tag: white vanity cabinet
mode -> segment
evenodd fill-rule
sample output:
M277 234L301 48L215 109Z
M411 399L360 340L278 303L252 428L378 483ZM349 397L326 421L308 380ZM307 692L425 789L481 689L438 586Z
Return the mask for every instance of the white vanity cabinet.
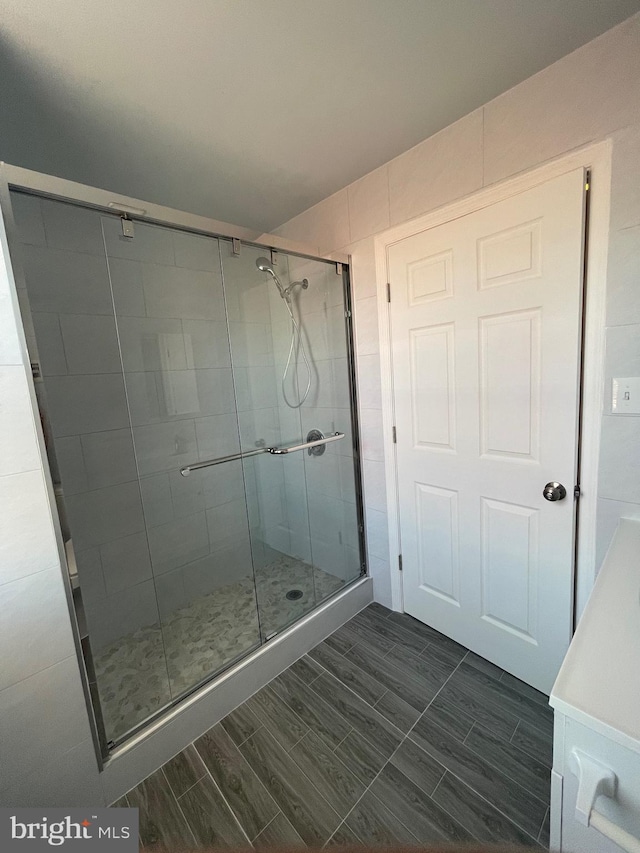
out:
M555 713L551 806L551 849L571 853L618 853L625 851L640 853L640 520L622 519L599 575L551 694L550 701Z

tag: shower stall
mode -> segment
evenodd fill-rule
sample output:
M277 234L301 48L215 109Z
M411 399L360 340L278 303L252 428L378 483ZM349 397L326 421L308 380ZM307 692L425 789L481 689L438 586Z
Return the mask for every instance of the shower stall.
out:
M87 672L87 680L103 757L206 683L252 653L366 572L355 397L348 266L247 241L149 220L142 212L81 204L13 188L10 193L16 282Z

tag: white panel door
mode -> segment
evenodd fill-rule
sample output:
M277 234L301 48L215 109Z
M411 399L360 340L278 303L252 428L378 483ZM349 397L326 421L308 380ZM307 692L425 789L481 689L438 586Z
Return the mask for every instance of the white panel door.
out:
M549 693L571 637L575 511L573 493L576 475L584 215L584 172L580 168L523 193L389 245L387 258L391 295L391 327L405 611L538 688ZM567 498L553 502L543 499L543 487L552 480L564 484Z

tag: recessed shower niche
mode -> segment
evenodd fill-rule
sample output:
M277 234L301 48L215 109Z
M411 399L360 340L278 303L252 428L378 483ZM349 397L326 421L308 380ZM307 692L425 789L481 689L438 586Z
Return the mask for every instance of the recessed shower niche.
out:
M356 420L348 268L329 261L273 250L265 246L180 229L13 190L11 200L24 274L19 296L69 569L72 579L94 709L105 755L194 690L258 648L364 573L363 526Z

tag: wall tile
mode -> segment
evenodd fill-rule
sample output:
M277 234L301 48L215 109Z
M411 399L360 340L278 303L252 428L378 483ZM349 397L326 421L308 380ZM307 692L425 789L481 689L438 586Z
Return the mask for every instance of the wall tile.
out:
M389 227L389 193L388 166L385 165L353 183L347 188L349 208L350 236L351 241L357 241L383 230Z
M46 385L49 413L55 437L124 428L128 426L129 420L123 379L121 374L104 374L100 375L82 375L50 377Z
M134 444L139 470L141 476L177 469L194 461L198 458L198 453L196 441L196 433L193 420L178 420L168 423L158 423L145 426L134 426Z
M94 807L107 805L102 789L93 742L89 739L80 744L53 761L40 766L36 771L21 778L12 779L8 788L0 790L0 797L5 807Z
M30 246L24 248L24 268L31 309L35 312L113 315L113 307L107 267L104 259L97 256L48 248Z
M273 233L283 235L289 239L297 241L313 246L317 245L319 255L334 251L350 242L348 204L347 190L343 189L292 219L284 226L278 229Z
M231 366L229 337L227 329L226 321L186 320L182 320L183 333L187 364L188 368L225 368Z
M369 355L359 356L357 360L357 374L359 403L361 408L374 409L382 409L382 403L380 381L380 361L378 353Z
M41 463L34 424L33 410L23 366L2 366L0 370L0 476L32 470L40 467Z
M186 355L182 323L177 319L130 317L118 317L118 331L124 369L128 372L157 371L169 369L178 370L188 367Z
M374 600L389 608L392 606L391 595L391 582L390 569L388 560L381 559L373 555L368 555L368 561L369 573L373 581L373 592Z
M381 559L388 561L389 555L388 524L388 520L387 513L376 510L367 506L366 515L366 537L368 553Z
M638 299L638 283L640 279L640 226L637 226L610 234L607 274L607 326L613 326L640 323L640 299Z
M123 236L120 217L102 215L102 222L103 233L108 257L120 258L146 262L156 264L173 265L175 261L174 247L171 230L162 227L138 223L134 224L135 236L133 240Z
M64 495L69 496L89 489L80 436L69 436L56 439L54 449Z
M602 425L598 491L599 497L640 504L640 478L637 474L640 470L640 416L616 415L603 416Z
M144 521L139 487L137 482L131 482L99 489L81 494L70 496L66 499L66 506L73 535L75 547L80 551L144 530Z
M234 584L244 577L250 576L252 572L251 553L249 539L239 541L232 546L193 562L183 568L185 594L188 601L200 598L216 589L229 584Z
M611 394L612 388L611 379L617 377L625 377L640 376L640 324L616 326L609 327L606 331L606 351L605 372L606 382L604 400L604 414L611 413Z
M59 559L42 471L38 470L0 477L0 506L4 508L0 516L0 585L59 565Z
M225 314L221 280L209 272L188 270L181 268L146 263L143 268L143 291L147 315L151 317L164 318L223 320Z
M121 317L125 316L142 317L146 315L142 284L142 263L136 261L110 257L108 261L108 267L112 290L116 316Z
M7 782L25 776L39 768L45 754L50 761L61 757L69 750L90 737L86 708L77 660L74 655L0 692L0 770L2 781L0 785L7 787Z
M120 638L133 633L141 627L158 625L159 617L154 582L150 580L131 587L100 601L86 603L86 611L94 654ZM166 702L170 699L167 685L166 690ZM159 692L164 689L164 685L160 685Z
M382 413L380 409L360 409L359 415L360 421L361 454L364 459L383 461L384 457Z
M87 434L80 437L88 490L98 489L113 485L137 480L137 470L131 428L119 430L110 430Z
M9 365L18 365L22 363L21 347L17 330L17 318L14 313L14 306L12 290L9 283L9 279L4 260L0 251L0 364Z
M101 214L96 211L71 204L47 199L41 199L42 219L46 236L47 245L52 248L61 249L78 253L89 253L104 258L104 245L101 226Z
M389 165L390 223L395 225L471 193L482 186L482 134L483 130L482 109L473 112L391 161Z
M238 452L240 447L238 421L235 415L227 414L195 419L195 424L198 452L198 457L201 461Z
M611 202L610 229L614 231L625 228L640 225L640 182L638 175L640 160L640 124L637 123L612 135L613 146L612 157Z
M46 313L34 312L31 316L36 337L37 351L42 373L45 377L69 374L63 342L59 315L54 313Z
M636 16L558 61L487 104L485 108L484 139L485 143L484 182L488 184L528 168L592 140L599 139L615 130L637 122L640 99L640 19Z
M346 254L351 254L351 269L352 297L356 301L375 296L377 292L376 278L374 237L371 237L351 244L343 248Z
M219 550L226 545L231 545L233 541L248 537L247 505L243 497L207 510L206 514L210 545L212 550Z
M356 301L354 314L355 318L356 349L359 356L372 354L379 352L378 312L377 297L373 296L368 298Z
M364 459L363 462L363 474L365 494L365 501L366 507L382 512L386 512L386 484L384 463L382 462Z
M38 246L46 246L46 240L42 215L41 201L39 197L11 190L11 204L18 237L21 243Z
M107 594L112 595L151 578L152 574L147 536L144 531L103 544L99 549L101 560L102 570Z
M122 369L114 317L85 315L61 314L60 325L69 374L94 374L119 373Z
M204 512L181 519L176 519L164 525L152 528L148 532L149 546L154 574L159 574L184 565L209 553L209 540L206 517Z
M612 540L620 518L640 518L640 503L627 503L620 501L599 498L597 508L596 545L596 557L595 562L597 572L600 568Z
M0 669L0 691L74 654L74 646L71 632L67 602L60 569L55 567L3 585L0 600L0 646L3 651L3 663Z
M140 484L146 527L151 527L166 523L173 519L173 504L168 472L140 477Z
M91 603L100 601L106 598L106 590L102 568L100 553L98 547L74 553L83 600L85 606Z
M220 264L219 249L218 245L219 241L215 238L177 231L173 231L173 241L176 266L196 270L203 270L219 272Z

